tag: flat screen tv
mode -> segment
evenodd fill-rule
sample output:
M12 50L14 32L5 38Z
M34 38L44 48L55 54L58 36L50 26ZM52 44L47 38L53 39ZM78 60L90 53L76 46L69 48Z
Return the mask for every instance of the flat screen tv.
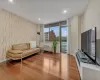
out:
M97 27L93 28L87 31L82 33L81 36L81 50L91 59L95 62L96 62L96 28Z

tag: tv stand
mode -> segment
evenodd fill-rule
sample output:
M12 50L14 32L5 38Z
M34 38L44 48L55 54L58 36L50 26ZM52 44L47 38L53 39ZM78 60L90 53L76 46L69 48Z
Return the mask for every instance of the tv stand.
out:
M91 64L95 64L91 59L86 56L88 55L86 55L82 52L78 52L77 54L76 52L76 57L77 57L79 64L81 62Z
M77 63L78 69L80 74L81 80L100 80L100 66L96 65L89 57L88 59L88 56L83 53L84 52L79 51L77 53L76 51L75 58Z

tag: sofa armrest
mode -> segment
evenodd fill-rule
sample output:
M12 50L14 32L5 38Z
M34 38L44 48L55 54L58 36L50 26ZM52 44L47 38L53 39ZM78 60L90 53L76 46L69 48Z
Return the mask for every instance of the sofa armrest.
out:
M24 52L20 50L8 50L8 53L17 54L22 54Z

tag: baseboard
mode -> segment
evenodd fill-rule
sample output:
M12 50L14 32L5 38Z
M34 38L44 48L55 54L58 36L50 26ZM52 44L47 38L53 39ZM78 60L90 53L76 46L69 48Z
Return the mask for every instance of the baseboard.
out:
M8 59L0 60L0 63L10 60L9 57Z
M69 55L74 56L76 55L74 54L70 54L69 52Z

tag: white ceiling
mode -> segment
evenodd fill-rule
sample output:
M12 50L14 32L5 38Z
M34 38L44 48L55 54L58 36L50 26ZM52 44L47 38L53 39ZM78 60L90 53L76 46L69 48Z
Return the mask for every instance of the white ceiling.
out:
M23 17L28 20L38 23L46 24L47 23L55 22L63 20L67 20L66 19L71 17L75 15L81 14L85 9L88 3L88 0L14 0L14 3L13 4L9 2L7 1L9 0L0 0L0 7L9 11L18 15L19 16ZM62 11L66 9L68 12L67 14L63 14ZM42 18L41 19L39 22L38 18Z

